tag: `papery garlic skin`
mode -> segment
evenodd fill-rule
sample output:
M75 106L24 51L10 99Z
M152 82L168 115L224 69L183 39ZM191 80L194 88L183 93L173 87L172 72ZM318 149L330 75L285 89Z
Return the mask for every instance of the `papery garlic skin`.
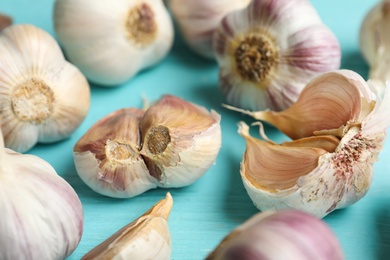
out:
M94 248L83 257L82 260L95 259L103 260L138 259L157 259L166 260L171 259L172 249L172 245L169 227L168 224L168 218L173 205L173 200L171 194L167 193L166 197L155 204L152 208L137 219L125 226Z
M212 1L202 0L195 1L191 0L169 0L168 5L179 27L185 41L193 51L202 56L208 58L215 58L214 52L212 48L212 36L224 16L229 13L244 8L249 4L250 0L216 0Z
M330 228L321 220L311 215L301 211L293 210L286 210L274 213L267 211L256 214L235 229L228 235L221 242L205 260L255 259L264 260L292 259L309 260L315 259L322 260L340 260L344 259L342 248L336 237Z
M136 196L150 189L161 187L183 187L193 183L206 173L215 161L221 146L222 136L221 137L220 115L213 110L209 112L205 108L171 95L165 95L149 107L145 111L134 108L120 109L106 116L94 124L79 140L74 147L74 160L77 172L83 181L96 192L110 197L127 198Z
M82 122L88 113L90 101L90 92L89 85L86 79L76 67L66 61L56 41L46 32L34 26L25 24L26 25L12 25L5 29L0 37L0 82L0 106L1 126L5 141L5 146L19 152L25 152L39 142L48 143L62 140L70 136Z
M323 108L319 108L313 113L302 113L292 114L298 111L313 112L313 107L305 104L313 97L307 95L307 99L301 99L287 110L272 114L265 112L267 116L275 117L274 122L278 128L287 122L305 127L305 120L310 123L310 118L322 117L321 111L332 114L332 110L339 111L340 106L358 104L360 113L350 112L354 110L351 106L349 113L347 108L345 113L350 115L350 119L346 118L343 125L336 126L332 129L321 128L326 122L318 124L319 129L313 129L312 138L317 139L328 135L339 138L339 143L330 151L324 150L322 146L317 143L312 146L298 146L293 143L307 139L306 132L302 132L302 136L295 136L289 147L279 144L265 142L249 135L249 128L241 123L239 133L247 140L247 148L241 164L241 174L244 185L251 199L260 210L276 210L291 208L302 210L310 213L318 217L323 217L336 209L347 207L361 199L368 191L372 180L373 172L373 164L377 161L386 137L387 129L390 124L389 113L390 92L386 90L384 97L376 96L367 83L356 73L344 70L327 73L317 77L307 87L325 91L327 82L335 88L326 95L330 102L336 101L332 107L325 99L319 103ZM252 113L258 119L262 118L263 112ZM276 148L278 157L271 155ZM291 119L278 121L278 117ZM343 94L342 89L351 89ZM332 79L340 79L338 83ZM331 116L328 120L334 121ZM307 93L304 89L302 94Z
M370 67L368 78L373 79L380 80L384 83L390 79L390 70L388 69L390 65L390 23L390 1L386 0L382 0L375 4L371 10L366 14L360 28L359 37L359 43L361 52Z
M49 259L64 259L72 253L79 243L83 232L83 214L82 205L76 193L70 185L56 173L52 166L36 156L20 154L8 149L1 151L0 194L0 210L2 214L2 221L0 221L0 259L8 260L19 259L30 259L34 260Z
M123 0L117 1L103 0L98 3L93 0L80 1L76 0L56 0L54 8L54 24L56 33L70 61L82 71L90 81L105 86L116 86L125 82L141 70L154 65L161 61L169 52L173 43L174 30L170 15L161 0Z
M227 103L236 107L252 110L270 109L276 111L285 109L295 102L306 83L314 77L324 72L339 69L341 56L340 48L337 38L322 22L316 11L309 1L295 0L254 0L244 9L230 13L222 20L214 35L213 46L219 66L219 84Z

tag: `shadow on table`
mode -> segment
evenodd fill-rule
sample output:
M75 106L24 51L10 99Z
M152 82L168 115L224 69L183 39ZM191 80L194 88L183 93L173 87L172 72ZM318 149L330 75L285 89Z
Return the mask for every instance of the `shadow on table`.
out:
M377 259L380 260L388 260L390 256L390 207L386 207L386 208L383 207L376 212L376 222L375 222L377 234L377 243L376 241L377 249Z

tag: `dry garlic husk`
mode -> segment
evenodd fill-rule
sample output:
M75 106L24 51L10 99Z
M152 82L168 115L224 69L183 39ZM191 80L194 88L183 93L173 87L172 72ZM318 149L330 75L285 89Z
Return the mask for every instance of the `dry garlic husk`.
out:
M340 260L344 259L342 248L337 238L331 229L321 220L311 215L301 211L295 210L285 210L274 213L269 211L258 213L233 230L230 234L226 236L206 259L207 260L249 259L268 260L292 259L309 260Z
M363 55L370 67L369 78L382 81L383 82L390 80L390 72L389 68L390 64L390 1L386 0L382 0L375 4L375 5L366 15L361 25L359 37L360 48Z
M241 174L244 184L251 199L260 210L291 208L307 211L319 217L323 217L334 210L349 206L363 197L369 189L373 173L373 163L378 160L378 155L383 147L387 128L390 124L389 108L390 100L389 90L385 94L383 100L373 92L368 84L356 72L341 70L323 74L312 80L302 92L297 102L288 109L278 112L269 111L246 112L255 118L272 124L294 140L279 144L275 143L265 138L261 140L251 136L247 125L241 121L239 128L239 132L246 140L247 147L241 165Z
M0 110L1 126L5 141L5 146L19 152L25 152L39 142L46 143L55 142L69 137L81 123L87 115L90 102L90 92L89 85L86 79L76 67L66 61L56 41L46 32L32 25L13 25L3 30L0 36L0 100L1 106Z
M220 115L213 111L209 112L204 108L181 99L170 95L165 95L145 111L133 108L121 109L108 115L94 124L76 144L74 148L74 160L77 171L82 180L90 187L98 193L108 196L122 198L134 197L150 189L158 187L183 187L191 184L201 177L211 166L214 162L221 146L221 138Z
M222 92L229 104L233 106L256 111L268 108L277 111L285 109L295 102L306 83L315 76L327 71L339 69L341 56L339 43L335 36L322 22L316 11L309 1L295 0L253 0L247 8L230 13L223 19L214 35L213 45L219 66L219 84Z
M161 61L168 53L172 46L174 33L172 20L162 0L123 0L119 1L103 0L98 1L92 0L56 0L54 8L54 22L55 30L67 56L86 76L92 82L107 86L113 86L123 83L128 80L141 70L154 65Z
M0 258L5 260L24 259L38 260L47 259L64 259L73 252L79 243L83 232L83 214L82 205L75 191L65 180L58 175L50 164L36 156L18 153L8 149L4 149L3 139L1 137L0 154L0 211L2 215L0 223Z
M171 258L172 247L170 233L168 223L168 218L173 204L173 200L171 194L167 193L166 198L158 202L149 210L137 219L122 228L83 256L82 260L95 259L101 260L122 259L157 259L162 260Z
M224 16L229 13L244 8L249 4L250 0L216 0L212 1L202 0L195 1L191 0L169 0L168 4L177 23L180 29L184 39L190 48L200 55L207 58L215 58L215 57L212 47L212 36Z

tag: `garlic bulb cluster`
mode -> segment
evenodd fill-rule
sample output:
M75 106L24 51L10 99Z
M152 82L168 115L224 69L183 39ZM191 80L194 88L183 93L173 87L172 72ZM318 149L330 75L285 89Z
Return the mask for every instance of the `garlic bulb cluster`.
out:
M165 95L146 110L146 111L134 108L120 109L106 116L93 125L80 139L74 147L74 160L77 171L82 180L90 187L97 192L107 196L123 198L136 196L150 189L158 187L183 187L191 184L203 175L214 162L221 146L221 136L220 115L214 111L209 112L202 107L170 95Z
M291 259L310 260L341 260L345 258L340 244L332 230L321 220L311 215L301 211L293 210L285 210L274 213L268 211L256 214L235 229L223 240L205 260L227 260L246 259L269 260Z
M106 86L113 86L123 83L128 80L141 70L156 64L166 56L172 46L174 33L172 20L162 0L123 0L119 1L103 0L98 1L92 0L56 0L54 8L54 22L55 30L69 60L79 68L86 76L92 82Z
M97 259L103 260L120 259L152 259L167 260L171 259L172 248L171 239L168 223L168 218L173 204L173 200L171 194L167 193L166 198L156 203L153 207L138 218L115 233L82 257L82 260Z
M239 110L252 116L256 119L270 123L293 140L279 144L267 139L263 134L265 140L257 139L249 134L249 128L243 121L239 125L239 134L246 139L246 149L241 165L241 174L244 185L251 199L260 210L294 208L309 212L319 217L323 217L334 210L352 205L364 196L370 187L373 173L373 163L378 160L378 155L383 147L387 128L390 124L390 91L386 92L383 99L377 95L362 77L353 71L345 70L340 70L323 74L315 78L305 87L296 103L286 110L275 112L270 110L254 112Z
M56 41L46 32L34 26L26 24L22 25L13 25L5 28L0 36L0 109L1 127L5 141L5 146L19 152L25 152L39 142L46 143L62 140L70 136L81 123L88 113L90 101L90 89L87 80L76 67L66 61Z
M339 43L335 36L322 22L316 11L309 1L295 0L254 0L244 9L230 13L222 20L214 35L213 46L219 66L219 83L221 91L230 105L253 111L267 109L278 111L285 109L295 102L306 83L314 77L324 72L339 69L341 56Z
M250 0L215 0L211 1L205 0L199 0L195 1L191 0L169 0L168 5L172 12L173 16L179 27L185 41L191 49L200 55L207 58L215 58L212 46L212 36L224 16L229 13L244 8L249 4Z
M79 243L83 232L83 214L82 205L75 191L65 180L58 175L50 164L36 156L24 154L20 154L9 149L4 149L3 139L0 137L0 211L2 215L0 223L0 258L5 260L22 259L40 260L45 259L64 259L73 252Z
M360 48L363 56L370 66L369 77L370 79L382 81L384 83L390 80L390 36L390 1L386 0L382 0L377 3L366 15L361 25L359 37ZM383 88L386 84L381 84Z

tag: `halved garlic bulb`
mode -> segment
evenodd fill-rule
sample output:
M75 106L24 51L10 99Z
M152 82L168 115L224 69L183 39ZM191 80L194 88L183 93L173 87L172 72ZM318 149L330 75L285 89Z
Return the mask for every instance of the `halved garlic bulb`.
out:
M150 209L141 216L115 233L82 257L82 260L95 259L103 260L120 259L156 259L160 260L171 259L172 247L171 238L168 223L168 218L173 204L173 200L171 194L167 193L166 198L158 202Z
M316 11L309 1L293 0L254 0L244 9L229 13L221 22L214 35L213 46L219 66L219 84L222 92L229 104L245 109L254 110L272 109L277 111L285 109L295 102L306 83L314 77L324 72L339 69L341 56L339 43L335 36L322 22Z
M370 187L373 173L373 163L378 160L378 155L382 149L386 134L387 128L390 124L390 92L386 91L384 98L376 95L360 75L352 71L341 70L323 74L312 80L303 90L297 102L288 109L278 112L267 111L249 112L242 111L257 119L270 123L294 140L280 144L258 139L249 135L249 127L242 121L239 126L239 132L246 140L247 147L242 161L240 170L244 185L251 199L260 210L291 208L307 211L319 217L323 217L334 210L348 206L354 203L364 196Z
M215 0L211 1L205 0L168 0L168 4L184 38L189 47L197 53L207 58L215 58L215 57L212 47L212 38L213 34L223 17L227 14L245 7L249 4L250 0Z
M57 35L64 48L69 60L79 68L86 76L92 82L107 86L113 86L123 83L128 80L141 70L154 65L161 61L167 54L172 46L174 32L171 18L162 0L124 0L120 1L102 0L98 2L94 0L56 0L54 8L54 24Z
M123 198L136 196L150 189L158 187L183 187L191 184L202 176L214 162L221 146L221 138L220 115L213 111L209 112L204 108L173 96L165 95L145 111L133 108L122 109L111 113L94 124L76 144L74 148L74 160L77 171L82 180L95 191L106 196Z
M81 123L88 113L90 101L90 89L87 80L77 68L65 60L60 48L54 38L46 32L32 25L13 25L6 28L0 36L0 86L0 108L1 126L5 141L5 146L19 152L25 152L39 142L47 143L62 140L70 136Z

